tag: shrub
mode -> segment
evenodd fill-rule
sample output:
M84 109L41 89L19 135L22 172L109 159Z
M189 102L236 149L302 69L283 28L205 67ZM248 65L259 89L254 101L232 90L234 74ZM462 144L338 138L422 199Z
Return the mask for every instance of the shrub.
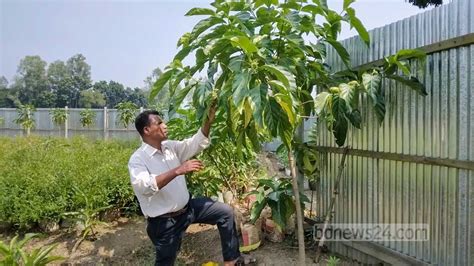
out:
M72 188L77 187L85 194L90 204L98 208L105 207L111 205L117 208L137 209L129 179L127 164L130 155L138 144L134 142L106 141L94 141L81 137L77 137L69 140L60 138L35 136L28 138L0 138L0 221L8 222L19 228L25 229L42 220L59 221L64 213L78 211L87 207L85 199Z

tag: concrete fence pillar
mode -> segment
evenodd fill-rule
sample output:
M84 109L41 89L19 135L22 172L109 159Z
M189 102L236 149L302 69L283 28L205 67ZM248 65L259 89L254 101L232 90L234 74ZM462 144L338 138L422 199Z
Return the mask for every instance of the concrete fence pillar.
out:
M108 138L108 116L107 107L104 107L104 111L103 116L104 114L104 119L103 123L104 127L103 131L104 135L104 139L107 140Z
M68 106L65 106L65 111L66 115L64 127L64 136L67 140L68 136L68 125L69 117L68 110Z

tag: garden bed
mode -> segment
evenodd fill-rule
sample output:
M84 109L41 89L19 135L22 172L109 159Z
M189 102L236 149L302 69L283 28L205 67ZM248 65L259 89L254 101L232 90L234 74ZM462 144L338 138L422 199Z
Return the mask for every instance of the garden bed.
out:
M150 265L154 264L154 249L145 231L146 223L143 217L121 218L106 225L97 226L97 240L93 241L85 240L72 255L71 250L78 237L74 234L63 231L33 240L27 249L53 244L59 244L51 253L69 258L62 262L77 264L91 264ZM177 265L199 265L211 261L222 263L222 259L219 235L216 226L193 224L188 229L183 241ZM264 240L262 246L250 253L258 259L258 265L296 265L298 258L297 249L289 246L287 242L275 243ZM311 258L312 251L307 251L307 265L313 265ZM5 242L10 239L12 235L0 235L0 240ZM341 259L340 265L350 265L348 261ZM326 265L327 254L320 265Z

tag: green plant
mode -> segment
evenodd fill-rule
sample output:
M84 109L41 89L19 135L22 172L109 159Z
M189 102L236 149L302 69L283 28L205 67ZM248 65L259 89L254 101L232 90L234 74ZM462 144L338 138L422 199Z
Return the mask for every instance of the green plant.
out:
M81 238L77 241L72 250L73 253L83 240L90 236L91 240L96 238L96 234L94 231L95 226L102 224L106 224L98 219L100 212L104 211L112 207L111 205L107 206L96 206L95 202L91 201L85 193L81 189L76 186L72 188L85 204L85 206L77 211L64 213L64 216L73 218L81 222L85 226L81 233Z
M288 168L289 167L288 154L285 146L284 145L280 145L277 149L276 152L276 156L279 162L286 168Z
M272 211L272 218L281 229L284 229L290 216L296 212L295 204L293 198L293 191L291 179L282 178L284 179L257 179L257 189L249 193L258 195L256 201L251 208L251 219L254 223L259 217L264 207L268 205ZM300 198L302 199L301 208L304 208L304 202L309 202L309 199L304 194L300 193Z
M18 235L11 240L9 244L6 244L0 241L0 264L5 265L10 265L14 266L18 265L33 266L41 266L56 261L62 260L65 258L58 256L50 256L51 251L58 245L45 246L35 249L28 253L23 249L26 244L33 238L38 236L38 234L26 234L22 240L18 241Z
M80 122L83 127L89 127L94 124L94 121L96 117L96 113L90 109L85 109L80 112Z
M0 125L4 125L5 121L4 117L0 117Z
M224 187L235 195L240 195L253 183L253 179L260 174L260 169L256 162L256 154L253 150L246 147L238 147L234 138L227 136L223 136L218 132L227 125L221 119L216 120L211 137L211 146L202 152L198 157L203 162L206 167L201 171L187 175L188 187L194 195L212 196L223 190ZM170 138L180 140L190 137L198 131L200 124L196 117L196 112L191 109L179 109L177 112L178 116L167 122L168 130Z
M385 66L354 70L351 65L349 53L337 39L343 22L357 30L362 41L369 45L369 34L355 14L351 0L344 1L343 10L338 13L328 8L327 1L319 0L286 1L282 2L273 0L233 1L217 0L211 3L212 8L192 8L186 16L207 16L197 23L190 33L184 34L178 41L179 50L173 60L156 81L150 93L152 100L167 84L170 92L170 113L181 104L189 93L193 96L192 104L197 111L197 118L203 121L212 102L218 102L217 116L225 119L227 127L218 134L234 137L238 148L248 144L257 150L260 146L258 135L263 131L272 137L279 137L287 148L296 205L300 204L296 175L296 164L294 156L296 129L303 123L303 119L315 113L328 124L328 129L332 131L339 146L345 145L349 122L356 128L360 128L362 120L359 109L359 95L367 94L380 122L385 114L385 100L381 85L381 78L389 78L409 86L422 95L426 94L424 87L412 74L407 60L411 58L425 58L422 52L411 50L402 50L397 55L386 58ZM326 64L326 49L331 46L337 53L347 69L334 73ZM303 220L301 211L297 207L299 252L300 265L304 263ZM195 55L195 66L185 66L181 61L191 54ZM207 66L207 77L199 79L193 77ZM320 93L315 99L311 96L317 86ZM400 70L403 75L396 75ZM184 88L179 87L184 82Z
M138 109L137 105L131 102L122 102L116 105L116 107L119 112L118 117L121 124L126 128L128 128L129 124L133 122L136 116Z
M29 104L25 105L21 105L18 109L17 107L18 117L13 121L17 124L21 125L21 127L25 130L26 130L27 135L30 135L30 130L35 127L35 121L33 115L36 110L36 108L32 105L27 105Z
M68 112L64 109L60 108L55 108L50 111L50 113L51 117L54 124L58 126L64 125L66 121L68 116Z
M126 166L130 156L139 144L135 141L99 140L95 141L82 137L75 137L68 139L57 137L46 137L33 136L26 138L14 138L0 137L0 192L0 221L10 224L14 229L23 231L34 226L39 222L45 220L59 223L64 217L63 213L72 212L79 212L87 206L83 196L70 188L78 187L86 196L94 209L113 205L113 209L125 210L131 214L137 213L138 205L134 198L134 194L129 182L128 173Z
M295 141L295 155L298 168L304 175L310 181L316 181L319 176L320 153L315 149L317 145L313 142L301 142Z
M340 259L334 256L330 256L326 261L328 266L335 266L339 265L340 261Z

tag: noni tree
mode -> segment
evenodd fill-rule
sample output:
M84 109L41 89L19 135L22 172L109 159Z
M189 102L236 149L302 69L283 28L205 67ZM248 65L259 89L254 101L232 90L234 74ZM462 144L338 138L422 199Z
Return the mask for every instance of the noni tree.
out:
M205 16L190 32L183 35L178 41L179 52L155 83L150 95L152 100L166 84L170 91L170 116L174 113L188 94L192 94L192 105L196 108L198 119L203 119L214 102L218 104L217 115L227 127L221 127L217 133L234 137L238 145L251 145L258 150L261 131L275 137L279 137L288 150L288 157L292 171L295 206L300 206L294 155L296 129L301 125L304 119L316 113L325 121L335 137L338 145L344 145L349 123L360 128L361 121L359 99L363 93L370 98L380 120L384 118L385 108L381 84L382 77L391 78L413 86L420 94L425 94L424 88L415 77L411 76L409 64L403 60L424 55L416 51L406 50L386 59L386 64L380 67L354 70L350 63L350 55L337 39L342 23L347 23L357 30L361 39L368 45L369 35L351 6L354 0L345 0L341 13L328 8L326 0L289 0L282 2L274 0L232 1L215 0L209 8L192 8L186 16ZM327 48L335 49L347 69L334 73L325 61ZM296 208L297 217L300 264L304 264L305 258L301 208ZM195 55L195 65L183 65L182 60L190 55ZM319 93L316 98L311 97L316 87ZM198 77L204 72L204 77Z

